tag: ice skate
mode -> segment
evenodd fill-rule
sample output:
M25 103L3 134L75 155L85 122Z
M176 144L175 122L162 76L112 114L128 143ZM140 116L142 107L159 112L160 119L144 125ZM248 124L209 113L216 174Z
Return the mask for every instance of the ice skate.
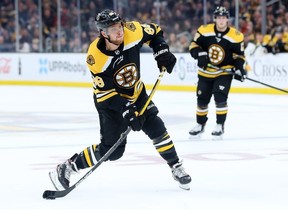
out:
M182 165L182 162L178 162L171 168L172 170L172 174L174 179L179 183L179 187L185 190L190 190L190 186L191 178L185 171Z
M217 124L211 134L212 134L212 139L215 140L219 140L223 138L224 130L224 124Z
M74 156L63 163L58 165L57 164L56 170L49 172L49 176L56 190L63 190L69 188L71 174L74 174L78 172L78 170L76 164L74 163L74 159L79 155L75 154Z
M194 139L195 138L201 138L201 137L203 133L205 128L205 124L201 124L197 123L197 124L193 129L189 131L190 137L190 138Z

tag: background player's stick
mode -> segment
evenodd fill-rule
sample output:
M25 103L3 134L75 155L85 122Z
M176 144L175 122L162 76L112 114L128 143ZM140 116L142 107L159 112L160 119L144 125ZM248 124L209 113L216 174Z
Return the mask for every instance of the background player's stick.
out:
M131 130L131 127L129 126L126 131L125 131L121 134L119 139L117 141L106 153L90 170L73 185L65 190L59 191L45 190L43 194L43 198L46 199L54 199L66 196L68 194L77 187L93 172L109 157L122 142L127 136ZM145 111L151 100L163 76L166 71L166 67L163 67L154 85L146 102L138 115L142 115Z
M288 93L288 91L284 89L279 88L265 83L259 81L248 77L246 77L246 79L252 81L263 85L269 87L283 92ZM222 69L218 67L211 64L208 64L208 66L215 69L219 71L222 71L227 72L233 75L234 75L234 71L231 69L227 69L229 70Z

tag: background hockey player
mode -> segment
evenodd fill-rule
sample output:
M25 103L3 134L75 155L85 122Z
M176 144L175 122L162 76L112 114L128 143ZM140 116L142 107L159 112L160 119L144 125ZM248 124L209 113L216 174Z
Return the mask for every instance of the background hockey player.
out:
M234 78L243 82L246 76L246 72L244 66L245 62L244 51L244 35L234 28L228 26L229 18L229 13L225 7L219 6L214 10L214 23L200 26L197 31L193 40L190 45L189 49L192 57L198 60L198 81L196 95L197 93L197 106L196 115L197 125L188 133L193 137L199 137L204 131L207 120L208 106L213 94L216 106L216 126L211 135L215 138L221 138L224 132L224 125L226 120L228 109L227 101L233 75L218 69L215 69L215 67L223 69L235 69L235 73Z
M87 55L87 64L92 74L94 85L94 102L99 115L101 139L99 144L90 146L86 148L63 163L58 165L55 171L50 173L50 177L57 190L61 190L69 187L71 173L75 173L79 170L91 167L114 145L124 131L130 126L134 132L142 130L151 140L154 146L161 156L167 163L171 169L173 178L179 183L181 188L188 189L191 178L185 171L177 155L174 144L169 135L162 120L158 115L158 110L152 100L143 114L144 115L138 115L148 98L144 84L140 78L140 49L145 42L153 49L155 59L160 70L165 66L168 73L171 73L176 62L175 56L169 51L169 47L164 40L161 28L155 24L141 24L138 22L124 22L118 14L111 10L106 9L98 14L96 18L96 26L101 36L91 43ZM115 151L109 156L108 160L113 161L121 158L125 150L126 138ZM148 73L151 71L144 71Z

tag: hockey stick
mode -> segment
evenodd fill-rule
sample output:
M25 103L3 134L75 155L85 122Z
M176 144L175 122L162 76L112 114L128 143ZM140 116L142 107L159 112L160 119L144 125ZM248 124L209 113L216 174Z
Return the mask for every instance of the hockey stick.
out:
M271 88L281 91L285 93L288 93L288 91L284 89L279 88L265 83L259 81L248 77L245 78L245 79L258 83ZM236 74L235 73L234 74L233 69L222 69L218 67L211 64L208 64L208 66L215 69L219 71L227 72L232 75Z
M277 90L281 91L285 93L288 93L288 91L284 89L279 88L265 83L259 81L248 77L246 77L246 79L252 81L263 85Z
M70 187L66 189L61 191L45 190L43 194L43 198L46 199L54 199L64 197L77 187L93 172L109 157L122 142L127 136L130 132L132 130L130 126L120 135L120 137L117 141L103 156L90 170L73 185ZM151 100L163 76L166 71L166 67L163 67L154 85L146 102L138 115L142 115L145 111Z

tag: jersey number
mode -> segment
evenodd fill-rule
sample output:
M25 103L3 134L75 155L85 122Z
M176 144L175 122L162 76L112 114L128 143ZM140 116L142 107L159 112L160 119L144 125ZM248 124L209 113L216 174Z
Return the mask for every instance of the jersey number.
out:
M155 31L154 30L150 25L146 24L142 24L142 25L144 28L144 30L147 34L152 35L153 35Z
M104 86L104 82L102 78L98 76L95 76L94 80L93 78L93 81L95 85L95 87L98 86L98 87L103 88Z

